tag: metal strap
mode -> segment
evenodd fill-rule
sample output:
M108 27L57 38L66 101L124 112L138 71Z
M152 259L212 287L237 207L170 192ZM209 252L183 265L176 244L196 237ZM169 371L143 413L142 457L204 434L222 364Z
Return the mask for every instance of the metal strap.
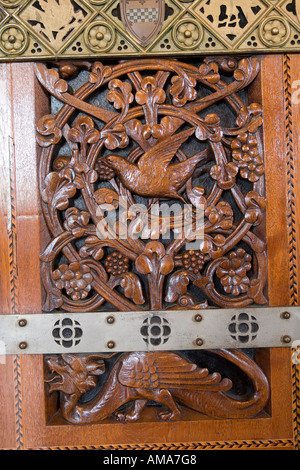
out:
M39 354L109 352L109 351L124 352L128 351L181 350L230 348L293 347L300 345L300 307L265 307L263 308L183 310L128 312L59 313L49 313L18 315L0 315L0 354Z

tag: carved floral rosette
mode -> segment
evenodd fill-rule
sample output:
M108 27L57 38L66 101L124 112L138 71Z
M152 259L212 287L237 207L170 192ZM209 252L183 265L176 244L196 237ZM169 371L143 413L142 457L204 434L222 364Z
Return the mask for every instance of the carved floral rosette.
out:
M61 63L58 68L47 68L43 63L36 66L37 78L50 94L61 103L59 112L41 117L37 127L37 140L41 147L40 166L40 187L43 213L51 239L41 255L43 281L47 295L44 310L62 309L66 311L89 311L113 306L117 310L204 308L208 305L222 307L244 307L251 304L265 304L264 288L266 281L266 249L264 237L264 166L261 139L262 112L260 104L247 102L246 91L259 72L259 60L254 58L206 58L199 66L173 60L153 60L125 61L111 67L98 62ZM194 212L200 207L204 210L203 227L204 238L195 249L186 248L194 241L192 233L166 238L166 231L176 232L183 222L184 203ZM178 179L182 179L175 189L164 185L159 190L162 153L184 132L189 130L189 136L175 151L166 168L172 176L181 163ZM149 231L149 215L154 203L178 202L183 208L167 222L160 213ZM108 228L113 234L103 236L103 222L110 211L118 214L116 223ZM145 179L148 154L153 158L151 178ZM112 154L119 158L120 166L110 166L107 156ZM130 209L142 202L147 208L146 215ZM76 86L76 75L82 78ZM121 205L126 200L126 211ZM156 148L158 157L153 157Z

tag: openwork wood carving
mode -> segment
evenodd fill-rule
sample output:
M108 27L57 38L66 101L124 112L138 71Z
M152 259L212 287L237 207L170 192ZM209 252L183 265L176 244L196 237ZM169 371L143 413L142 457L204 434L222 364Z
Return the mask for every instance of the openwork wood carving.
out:
M263 228L265 203L264 194L264 171L260 132L262 117L260 105L255 103L245 104L238 94L255 78L260 67L256 58L239 60L225 59L208 59L198 67L174 61L142 60L138 62L125 62L112 67L98 63L63 64L58 71L41 64L37 66L37 77L45 88L64 104L56 115L45 115L38 124L37 139L42 148L40 163L40 181L43 212L52 239L41 256L43 280L48 295L45 305L47 312L59 307L68 311L90 311L109 304L119 310L153 309L206 306L235 307L266 303L264 292L266 278L266 256ZM81 68L87 69L86 82L72 93L67 80L72 73L78 73ZM177 213L164 215L160 205L175 202ZM215 105L226 102L225 114L219 115ZM204 212L202 226L195 214L200 207ZM222 73L229 75L230 81L223 81ZM187 230L185 223L189 215L190 224ZM196 243L203 228L203 239Z
M236 58L206 58L201 64L195 65L168 60L145 60L122 62L112 67L99 62L61 63L57 69L40 64L36 68L37 79L61 105L57 113L44 116L37 125L37 140L41 147L40 170L40 187L43 213L51 239L41 256L43 281L46 293L45 312L60 308L69 312L114 309L123 311L218 307L245 307L252 304L265 304L266 264L266 249L264 237L264 169L261 139L262 111L259 103L247 103L245 90L260 72L257 58L236 60ZM135 401L133 409L117 416L124 421L137 420L149 399L164 405L170 410L161 415L161 419L177 419L180 415L176 401L213 416L248 417L264 408L268 394L268 384L261 370L245 354L217 352L242 369L246 362L253 384L253 396L249 403L229 398L223 393L233 385L229 380L203 369L174 353L132 353L120 356L102 389L93 403L83 408L77 403L81 395L96 385L95 377L104 371L104 362L93 362L93 358L67 355L48 359L48 367L61 376L62 380L55 378L49 389L61 391L61 408L63 416L72 422L92 422L108 417L126 402ZM83 371L85 376L74 391L71 385ZM161 204L175 211L171 214L161 210Z

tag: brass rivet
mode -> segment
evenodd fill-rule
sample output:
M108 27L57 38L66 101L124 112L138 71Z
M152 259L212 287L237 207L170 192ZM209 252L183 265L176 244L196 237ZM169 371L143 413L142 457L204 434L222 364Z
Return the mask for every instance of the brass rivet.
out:
M197 338L196 341L196 345L198 346L202 346L204 342L203 341L201 338Z
M25 319L20 319L18 323L20 327L25 327L27 324L27 320Z
M197 322L201 322L203 318L201 314L197 314L194 316L194 320Z
M107 343L107 347L110 349L113 349L115 346L115 342L114 341L110 341Z
M106 320L108 324L113 324L115 322L115 318L112 316L108 316Z
M17 39L16 38L15 36L11 35L8 37L8 41L13 44L15 43Z
M281 339L282 342L285 343L290 343L292 340L290 336L288 335L284 335Z
M19 349L22 349L23 350L27 348L28 344L26 342L23 342L19 343Z
M289 319L291 315L290 314L290 313L286 311L282 313L281 314L281 318L284 319Z
M279 29L277 27L273 27L271 30L272 35L276 35L279 34Z

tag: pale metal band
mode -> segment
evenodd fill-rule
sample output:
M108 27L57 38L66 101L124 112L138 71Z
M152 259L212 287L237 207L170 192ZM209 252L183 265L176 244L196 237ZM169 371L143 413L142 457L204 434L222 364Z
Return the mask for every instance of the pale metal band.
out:
M113 351L121 352L134 351L178 350L233 348L290 347L300 346L300 307L265 307L261 308L186 310L123 312L63 313L51 313L16 315L0 315L0 354L39 354L108 352Z

